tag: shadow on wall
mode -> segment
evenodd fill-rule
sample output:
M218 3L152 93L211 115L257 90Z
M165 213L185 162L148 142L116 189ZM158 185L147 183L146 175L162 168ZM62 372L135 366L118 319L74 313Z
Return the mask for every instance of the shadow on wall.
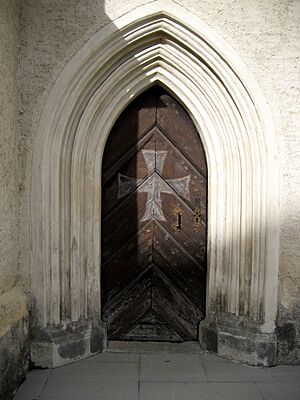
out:
M278 194L276 156L276 142L268 109L257 86L233 50L197 17L172 2L155 1L140 7L110 23L102 16L105 26L91 37L70 60L58 77L47 99L40 120L34 149L31 175L31 291L36 301L37 323L33 330L32 361L40 366L58 366L103 350L107 340L106 326L101 319L101 240L106 227L101 227L102 187L102 158L108 136L119 115L135 98L150 87L157 84L167 89L188 111L201 137L207 158L208 178L208 271L206 305L206 319L200 328L199 339L210 343L208 349L224 356L255 365L273 365L276 361L276 339L274 331L277 307L278 235ZM50 15L59 15L59 8L49 10ZM129 223L134 225L138 222L133 214ZM121 163L123 154L119 154L116 163ZM171 300L176 296L169 290L168 295ZM129 256L126 251L119 260ZM119 281L121 272L114 278ZM271 227L267 221L275 221ZM123 271L120 263L118 271Z

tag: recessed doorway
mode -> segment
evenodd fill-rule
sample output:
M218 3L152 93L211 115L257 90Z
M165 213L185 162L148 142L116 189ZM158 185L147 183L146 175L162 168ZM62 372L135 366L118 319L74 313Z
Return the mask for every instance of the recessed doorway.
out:
M102 263L101 272L102 318L107 324L108 340L160 341L179 342L197 340L199 322L205 318L205 300L207 260L207 168L204 150L198 133L188 113L172 95L159 86L155 86L140 95L122 112L109 135L103 157L102 194Z

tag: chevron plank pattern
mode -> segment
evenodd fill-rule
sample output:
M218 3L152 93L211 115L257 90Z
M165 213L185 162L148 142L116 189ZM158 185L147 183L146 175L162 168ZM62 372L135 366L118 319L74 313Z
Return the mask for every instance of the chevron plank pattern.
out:
M204 151L198 134L188 114L176 100L161 88L154 87L141 95L128 106L118 119L108 139L103 160L102 239L102 267L101 274L102 296L102 318L107 324L109 339L118 340L148 340L175 341L196 340L199 322L205 317L206 257L207 191L207 171Z

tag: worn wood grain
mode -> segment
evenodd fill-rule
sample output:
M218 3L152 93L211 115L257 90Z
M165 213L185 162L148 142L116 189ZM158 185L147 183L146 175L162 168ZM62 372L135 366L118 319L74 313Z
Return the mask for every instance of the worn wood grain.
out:
M155 87L142 94L121 114L109 137L105 151L103 164L102 233L102 319L107 323L109 339L128 340L150 340L173 341L196 340L199 323L205 316L207 195L207 173L205 155L199 136L189 115L179 103L161 88Z

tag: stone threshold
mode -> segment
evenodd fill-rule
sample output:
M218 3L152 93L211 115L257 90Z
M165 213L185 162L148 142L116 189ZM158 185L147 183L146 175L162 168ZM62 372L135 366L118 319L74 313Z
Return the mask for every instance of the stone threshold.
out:
M180 343L162 342L121 341L108 341L107 347L105 352L112 353L137 353L141 354L146 353L176 353L197 354L201 354L204 352L199 342L195 341L189 341Z

